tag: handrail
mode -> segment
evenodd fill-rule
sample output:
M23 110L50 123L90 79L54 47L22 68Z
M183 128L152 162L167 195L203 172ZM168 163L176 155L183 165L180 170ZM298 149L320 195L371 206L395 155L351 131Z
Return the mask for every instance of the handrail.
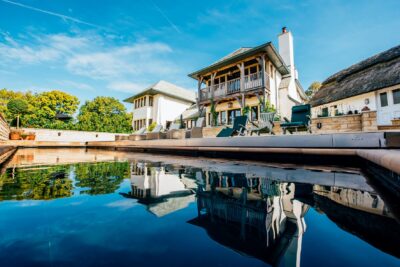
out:
M226 96L230 94L247 91L256 88L262 87L262 77L263 73L261 71L259 72L250 74L245 76L241 78L237 78L215 85L205 87L200 90L200 101L203 101L211 99L213 95L215 99L216 98L220 98ZM269 79L268 74L264 72L267 88L269 87L268 84ZM241 86L243 80L243 89Z

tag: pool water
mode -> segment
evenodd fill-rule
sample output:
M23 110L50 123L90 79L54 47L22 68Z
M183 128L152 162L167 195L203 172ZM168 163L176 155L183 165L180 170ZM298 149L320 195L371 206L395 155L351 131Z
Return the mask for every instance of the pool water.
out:
M400 229L397 199L379 193L357 169L322 166L318 167L283 165L216 159L202 159L93 150L22 149L18 151L2 170L0 178L0 266L261 266L400 266Z

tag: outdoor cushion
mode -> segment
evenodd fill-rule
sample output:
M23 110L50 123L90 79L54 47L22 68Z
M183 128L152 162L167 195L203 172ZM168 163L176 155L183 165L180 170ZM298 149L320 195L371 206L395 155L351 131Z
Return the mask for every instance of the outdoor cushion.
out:
M229 137L234 133L234 129L232 128L225 128L221 130L216 137Z
M286 123L282 123L281 126L282 127L293 127L304 126L306 125L302 122L290 122Z

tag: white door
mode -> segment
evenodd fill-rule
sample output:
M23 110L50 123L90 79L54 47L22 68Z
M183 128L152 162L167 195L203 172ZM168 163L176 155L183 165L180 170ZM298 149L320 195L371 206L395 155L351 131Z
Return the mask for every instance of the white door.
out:
M400 88L398 89L379 91L377 97L377 103L378 105L377 110L377 124L380 125L391 125L391 121L392 119L400 117Z

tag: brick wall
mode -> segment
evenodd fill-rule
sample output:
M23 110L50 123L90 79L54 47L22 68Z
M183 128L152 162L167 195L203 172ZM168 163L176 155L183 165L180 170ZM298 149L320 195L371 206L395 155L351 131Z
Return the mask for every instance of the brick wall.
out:
M312 133L327 133L350 132L373 131L377 131L376 111L369 111L367 112L362 112L361 114L357 114L340 116L331 117L315 118L312 119ZM320 126L320 128L317 127Z
M9 140L10 128L8 124L5 120L1 114L0 115L0 141L4 141Z

